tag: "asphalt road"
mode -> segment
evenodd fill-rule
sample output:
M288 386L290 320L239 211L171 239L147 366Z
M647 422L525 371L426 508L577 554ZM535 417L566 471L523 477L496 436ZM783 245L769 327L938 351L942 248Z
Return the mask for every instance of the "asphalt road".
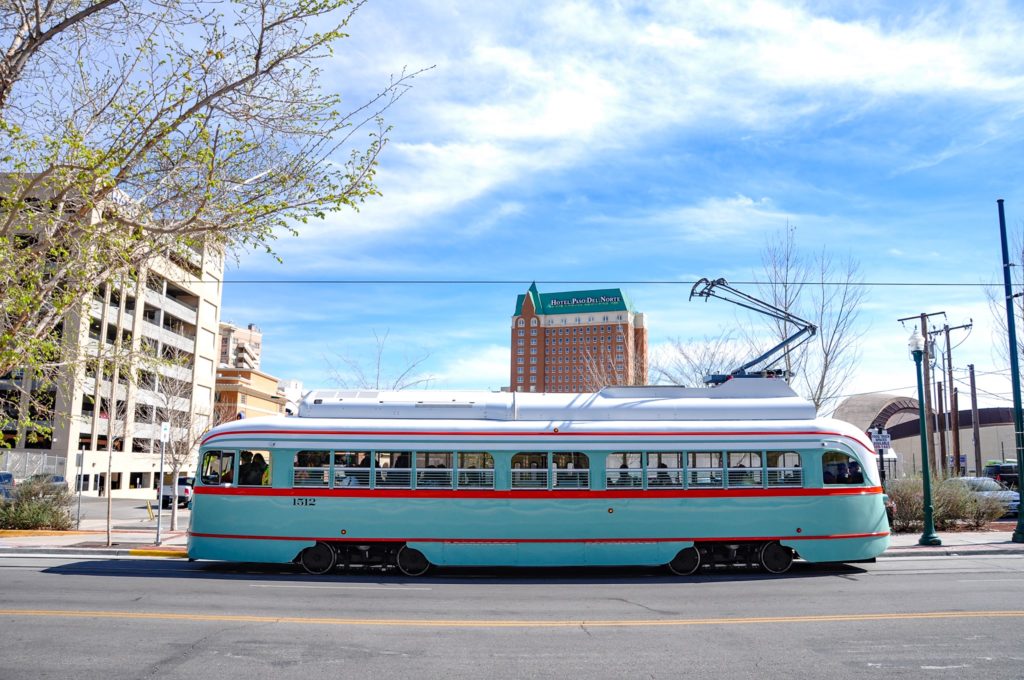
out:
M827 568L798 564L789 575L774 577L738 570L690 578L672 578L647 570L444 571L418 580L378 574L313 577L284 568L151 559L89 560L5 556L0 563L0 678L247 678L589 678L876 678L1024 678L1024 557L889 559L868 566Z

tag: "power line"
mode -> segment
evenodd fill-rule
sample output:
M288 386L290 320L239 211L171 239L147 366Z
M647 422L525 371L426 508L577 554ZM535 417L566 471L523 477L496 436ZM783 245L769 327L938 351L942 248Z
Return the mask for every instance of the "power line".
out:
M225 278L223 284L263 285L269 284L354 285L528 285L532 282L547 285L656 285L693 286L697 281L661 280L507 280L465 279L253 279L233 279ZM730 285L798 286L830 286L897 287L903 288L914 287L943 288L995 288L1003 285L995 283L908 282L891 282L885 281L852 283L843 281L785 282L745 281L731 281ZM195 280L188 283L201 283L202 281Z

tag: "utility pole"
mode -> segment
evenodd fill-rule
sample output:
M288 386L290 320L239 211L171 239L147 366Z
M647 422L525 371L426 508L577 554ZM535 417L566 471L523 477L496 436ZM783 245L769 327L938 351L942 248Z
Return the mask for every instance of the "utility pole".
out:
M940 388L938 392L938 411L942 465L943 470L952 470L959 474L960 468L959 416L954 400L955 390L953 376L952 348L950 336L951 331L964 329L968 330L972 328L973 320L966 323L952 328L945 322L942 329L928 333L929 338L940 334L944 336L945 350L942 362L942 369L946 377L945 382L945 396ZM947 451L951 451L955 458L951 466ZM948 450L946 443L946 433L951 435ZM950 407L946 409L944 396L949 399Z
M963 471L961 465L960 427L959 416L959 397L958 388L954 387L952 389L950 402L951 410L951 435L953 462L953 472L955 476L963 476Z
M896 320L902 323L912 319L919 320L922 338L925 338L922 360L923 377L922 381L925 386L922 391L924 403L923 430L929 450L934 453L936 451L933 425L931 421L932 408L930 382L930 352L927 341L928 333L927 321L929 317L941 315L945 317L945 311L931 313L922 313L918 316L907 317ZM934 458L929 458L929 466L933 471L936 467Z
M980 435L980 428L975 377L975 368L973 364L969 364L969 371L971 398L972 420L973 439L974 449L975 471L975 476L981 476L983 468L982 465Z
M945 421L946 409L944 395L943 382L936 380L937 407L937 431L940 447L940 453L938 470L942 471L943 473L947 472L948 464L948 458L945 431L946 433Z

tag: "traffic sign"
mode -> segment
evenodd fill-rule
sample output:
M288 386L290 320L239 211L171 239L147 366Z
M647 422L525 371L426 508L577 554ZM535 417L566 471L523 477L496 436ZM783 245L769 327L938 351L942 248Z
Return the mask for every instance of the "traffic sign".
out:
M170 423L165 421L161 423L160 440L161 442L166 443L169 441L170 431Z
M877 450L878 449L887 449L891 448L891 436L887 433L872 433L872 440Z

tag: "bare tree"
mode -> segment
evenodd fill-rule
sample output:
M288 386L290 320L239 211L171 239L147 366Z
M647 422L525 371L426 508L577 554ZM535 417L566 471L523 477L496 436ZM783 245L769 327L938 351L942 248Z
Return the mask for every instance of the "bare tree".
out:
M794 350L786 352L784 358L788 379L796 390L811 401L819 411L828 407L843 391L859 362L858 340L867 332L859 322L859 311L866 295L859 264L852 257L836 258L825 249L809 257L797 247L794 227L788 224L785 230L767 242L763 255L764 283L758 285L761 296L774 306L808 320L817 325L817 334ZM769 342L774 344L792 335L797 329L785 321L773 320L773 334Z
M213 424L214 417L210 410L210 404L194 404L191 378L192 358L189 353L173 349L163 360L153 366L154 385L151 393L155 399L155 415L158 423L168 422L170 432L169 439L164 448L165 478L160 480L161 508L162 504L162 488L165 483L171 486L171 513L170 530L176 530L178 517L178 479L180 473L196 455L203 436Z
M691 387L702 387L707 376L725 374L743 363L749 352L746 347L734 338L734 332L724 331L716 336L704 336L701 340L676 338L670 339L671 348L656 358L652 368L656 382Z
M429 351L414 357L405 357L398 373L389 373L385 363L385 348L390 331L386 331L380 336L377 331L373 330L375 345L373 354L368 362L352 356L335 353L343 368L339 368L330 358L324 357L332 381L343 388L389 390L401 390L428 386L435 379L433 375L418 373L418 369L430 356Z

